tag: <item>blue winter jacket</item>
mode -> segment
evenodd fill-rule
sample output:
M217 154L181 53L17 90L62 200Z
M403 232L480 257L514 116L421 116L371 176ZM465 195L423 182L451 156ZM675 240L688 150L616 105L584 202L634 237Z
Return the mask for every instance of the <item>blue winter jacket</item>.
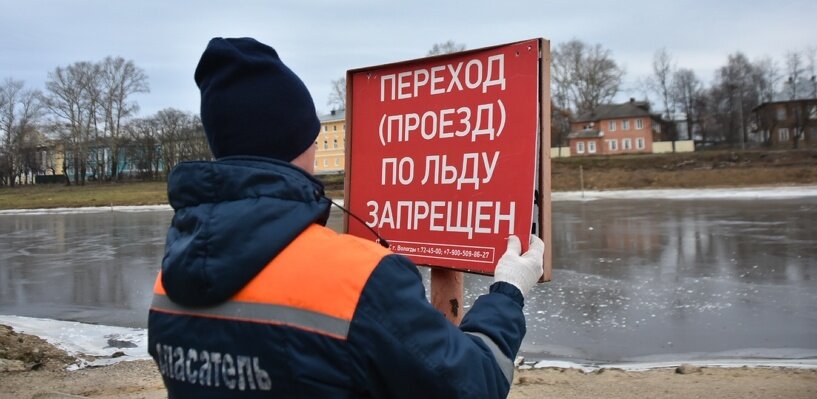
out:
M178 164L168 181L169 200L175 212L167 237L166 249L149 316L149 352L155 359L171 398L263 397L296 398L506 398L512 380L513 360L525 333L522 296L516 287L502 282L491 285L489 293L478 298L457 328L428 303L417 267L407 258L389 252L371 241L336 233L323 226L328 218L330 201L324 197L322 184L292 164L265 159L244 157Z

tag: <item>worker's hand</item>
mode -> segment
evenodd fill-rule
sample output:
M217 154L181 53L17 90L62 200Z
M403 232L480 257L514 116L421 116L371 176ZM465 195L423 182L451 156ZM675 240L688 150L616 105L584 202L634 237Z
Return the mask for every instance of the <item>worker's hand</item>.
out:
M506 251L499 261L495 270L495 282L503 281L511 284L517 287L521 292L524 297L531 288L532 288L543 274L543 259L544 245L543 241L534 235L530 235L529 247L527 253L521 254L521 243L518 237L511 235L508 239L508 246Z

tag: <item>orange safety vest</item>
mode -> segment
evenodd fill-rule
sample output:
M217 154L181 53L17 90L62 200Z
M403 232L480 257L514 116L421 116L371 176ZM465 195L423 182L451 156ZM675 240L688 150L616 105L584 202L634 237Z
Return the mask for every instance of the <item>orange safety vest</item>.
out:
M154 286L154 298L150 310L163 313L246 322L289 326L345 340L361 293L370 275L382 257L390 254L389 250L349 235L340 235L328 228L313 224L306 230L269 263L255 278L227 302L213 307L187 307L176 304L167 296L162 284L161 271Z

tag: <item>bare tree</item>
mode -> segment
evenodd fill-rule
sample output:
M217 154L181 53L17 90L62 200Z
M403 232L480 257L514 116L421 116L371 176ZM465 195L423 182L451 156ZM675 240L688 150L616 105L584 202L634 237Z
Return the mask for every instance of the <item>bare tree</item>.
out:
M558 148L558 156L562 157L562 148L566 143L567 136L570 132L570 122L571 114L569 110L558 105L557 101L553 100L551 102L551 147L554 147Z
M185 126L185 122L186 116L184 112L177 109L169 108L159 111L154 118L156 121L159 141L161 145L161 153L164 169L165 176L167 176L174 166L181 161L182 132Z
M17 142L16 119L17 114L16 110L19 95L23 88L24 82L7 78L0 87L0 131L3 135L0 150L0 162L2 162L2 175L7 185L14 187L16 174L14 169L16 164L15 158L16 152L15 143Z
M577 113L590 112L603 103L611 101L618 92L624 72L612 59L610 51L602 48L600 44L590 45L575 39L568 42L560 44L553 53L553 83L556 87L553 92L558 93L563 90L572 107Z
M802 55L799 52L791 51L786 54L785 58L786 66L785 73L787 77L786 83L788 84L789 88L788 92L790 100L795 100L798 96L798 86L805 72L805 67Z
M139 119L131 120L125 127L130 145L126 146L126 157L131 160L133 171L134 169L141 179L156 179L159 175L161 159L159 139L158 125L155 118L143 118Z
M449 40L443 43L435 43L429 51L428 50L427 56L431 56L447 54L463 51L467 48L465 44L457 43L452 40Z
M682 68L675 71L673 75L671 91L671 101L680 108L685 115L686 129L686 135L689 140L693 139L694 130L697 115L696 102L700 101L703 88L702 84L695 74L693 70Z
M713 110L726 134L727 141L733 144L740 143L744 148L748 140L748 129L752 109L759 104L759 95L754 80L757 76L754 65L750 63L745 55L739 52L728 56L727 64L718 70L713 94L717 94L713 98L717 103Z
M329 97L327 104L336 110L345 110L346 104L346 80L345 76L340 78L332 81L331 86Z
M165 176L169 173L175 165L184 161L213 159L209 148L200 118L194 115L173 108L169 108L160 111L153 117L157 133L158 141L161 147L161 153Z
M209 160L213 158L204 131L203 125L199 116L185 112L185 117L183 121L183 127L180 133L180 152L179 161Z
M143 70L135 65L133 61L127 60L121 57L106 57L100 64L99 70L100 76L101 106L104 116L105 131L108 138L108 148L110 155L110 175L112 179L118 179L120 159L120 145L123 139L122 128L123 121L138 111L138 104L129 100L133 94L149 92L147 77Z
M780 71L775 61L769 57L765 57L757 60L753 64L753 73L752 80L755 87L755 91L758 95L758 102L761 103L774 101L778 84L780 80Z
M807 77L811 84L811 98L817 98L817 47L812 46L805 49L805 57L807 61L806 69Z
M751 79L753 87L753 92L758 96L757 101L758 105L775 101L777 94L777 89L780 79L780 74L776 63L771 57L765 57L754 61ZM778 119L769 107L768 109L764 110L755 109L754 113L755 117L755 129L761 133L761 139L764 145L768 146L772 144L771 137L772 132L776 130Z
M53 72L49 73L46 85L48 92L45 103L56 123L66 128L61 130L63 141L66 145L66 152L71 151L65 158L66 174L69 169L73 169L74 180L75 184L84 184L88 163L88 145L92 132L97 104L93 86L96 69L93 63L87 62L77 62L66 67L57 67Z
M346 106L346 77L342 77L332 81L329 95L327 105L331 107L335 110L345 110ZM464 44L456 43L451 40L449 40L443 43L435 43L426 55L430 56L446 54L463 51L467 48Z
M667 120L671 120L674 112L672 97L672 91L675 66L673 65L672 58L664 47L655 53L653 59L652 64L653 76L650 78L651 88L659 97L662 101L664 116Z
M90 121L87 132L87 136L86 149L88 153L89 171L93 180L100 181L104 178L106 169L106 150L104 125L101 127L105 120L102 109L102 97L100 65L97 63L93 63L88 77L86 90L87 94L88 105L90 110Z
M714 85L711 87L704 89L700 100L694 103L694 110L700 131L702 143L709 144L724 140L724 131L722 114L725 101L723 99L724 96L720 86Z
M65 151L70 155L66 161L67 171L72 168L74 182L84 184L87 174L99 180L118 177L121 161L120 144L124 140L122 130L123 122L137 112L139 106L131 99L134 94L149 91L146 74L132 62L119 57L107 57L98 63L84 62L77 62L65 67L59 67L49 74L46 86L48 93L45 103L59 130L63 136L61 141L65 144Z
M814 98L817 93L817 82L815 82L814 69L815 56L812 49L807 49L801 52L793 51L787 52L785 56L785 66L784 73L785 79L782 92L790 101L787 108L794 113L788 117L793 121L792 137L792 142L793 148L798 148L800 140L804 138L808 115L808 111L805 101L799 101L808 98Z
M2 158L2 171L8 185L14 186L19 174L28 171L37 171L30 156L24 157L31 147L39 145L41 140L36 133L36 125L41 115L42 106L40 101L41 95L37 90L24 90L24 82L11 79L6 79L0 87L0 133L2 133L2 145L0 145L0 158Z

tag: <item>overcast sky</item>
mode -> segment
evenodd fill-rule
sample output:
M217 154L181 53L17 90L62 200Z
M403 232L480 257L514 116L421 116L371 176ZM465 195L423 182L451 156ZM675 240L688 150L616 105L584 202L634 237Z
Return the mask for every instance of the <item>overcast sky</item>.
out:
M11 78L25 81L27 87L42 89L50 71L77 61L97 61L109 55L131 59L148 74L151 92L137 97L143 117L168 107L198 112L198 93L192 73L209 38L251 36L274 47L285 61L306 83L320 112L329 111L327 102L331 81L345 75L345 70L422 57L434 43L452 40L470 49L540 37L550 39L553 46L573 38L603 45L626 70L626 84L620 98L643 96L635 83L650 73L651 58L657 49L665 47L679 66L691 68L705 81L710 81L716 69L725 64L728 54L742 50L751 60L770 55L782 65L785 52L817 45L817 0L762 1L746 0L672 1L610 0L578 1L402 1L204 1L138 0L126 1L98 0L0 0L0 79Z

